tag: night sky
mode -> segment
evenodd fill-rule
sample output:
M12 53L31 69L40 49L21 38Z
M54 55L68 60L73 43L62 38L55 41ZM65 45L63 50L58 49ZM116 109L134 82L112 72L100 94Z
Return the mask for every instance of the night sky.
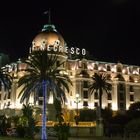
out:
M0 52L6 53L10 55L11 61L14 61L21 57L26 57L28 53L28 50L31 45L31 43L34 38L42 28L44 24L48 23L48 15L44 15L43 12L47 11L50 7L51 11L51 21L56 27L59 33L63 36L69 47L73 47L86 48L95 59L100 61L111 62L117 63L118 61L124 64L140 65L140 5L140 1L138 0L93 0L91 4L87 1L83 1L79 2L70 0L71 1L52 1L42 0L36 1L28 0L27 2L24 0L24 2L21 1L17 2L6 2L0 4L0 41L1 43L0 48Z

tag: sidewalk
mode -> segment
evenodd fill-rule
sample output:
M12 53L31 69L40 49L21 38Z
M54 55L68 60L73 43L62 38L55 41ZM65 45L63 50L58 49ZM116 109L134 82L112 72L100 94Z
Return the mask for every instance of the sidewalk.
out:
M136 137L138 138L134 137L129 138L115 137L69 137L68 140L140 140L140 138ZM56 137L52 137L50 138L49 136L48 140L58 140L58 138Z
M99 140L101 139L96 139L93 137L69 137L68 140ZM58 140L58 138L56 137L49 137L48 140Z
M69 137L68 140L94 140L92 139L97 140L92 137ZM56 137L49 137L48 140L58 140L58 138Z

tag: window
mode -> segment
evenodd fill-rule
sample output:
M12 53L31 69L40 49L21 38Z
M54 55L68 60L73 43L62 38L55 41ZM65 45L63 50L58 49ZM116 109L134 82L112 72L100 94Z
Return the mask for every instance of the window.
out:
M12 98L11 97L11 91L9 91L8 94L8 99Z
M123 84L119 84L119 90L122 90L120 91L124 90L124 88Z
M124 109L124 103L120 103L120 109Z
M111 71L111 69L109 65L107 65L107 71Z
M110 103L108 103L108 108L112 109L110 108L112 108L112 104Z
M88 96L88 91L84 91L83 96L83 98L86 98L87 100Z
M88 105L88 101L84 101L83 104L84 107L87 107Z
M98 99L98 92L95 92L94 95L94 99Z
M43 97L42 93L42 89L39 89L38 94L39 97Z
M94 70L98 70L98 68L97 64L94 64Z
M124 99L124 95L123 92L119 92L119 96L121 101L125 100Z
M43 105L43 100L39 100L39 105Z
M130 95L130 101L134 101L134 95Z
M117 67L117 72L122 72L122 71L121 67Z
M95 102L94 105L94 107L98 107L98 102Z
M112 96L111 93L108 93L107 95L107 99L110 100L112 100Z
M133 86L130 86L129 89L130 92L134 92Z
M84 81L83 83L83 87L86 88L88 88L88 81Z
M111 75L109 74L107 74L106 78L108 79L106 80L111 80Z
M130 76L129 79L130 82L134 82L134 80L132 76Z
M10 101L7 103L7 108L9 108L11 104Z

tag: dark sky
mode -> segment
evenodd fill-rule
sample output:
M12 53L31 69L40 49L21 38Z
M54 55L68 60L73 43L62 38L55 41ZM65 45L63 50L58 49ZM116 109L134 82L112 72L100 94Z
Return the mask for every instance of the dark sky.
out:
M36 1L28 0L27 1L23 0L25 1L13 2L6 1L0 4L0 43L1 41L0 51L9 54L12 61L16 60L20 57L24 57L29 53L27 53L33 39L48 21L48 16L43 14L44 11L51 9L51 20L52 22L60 33L63 36L69 47L75 47L86 48L97 60L102 61L113 62L117 63L119 61L125 64L140 65L140 34L140 0L93 0L91 4L89 1L72 1L74 0L66 1L54 1L40 0Z

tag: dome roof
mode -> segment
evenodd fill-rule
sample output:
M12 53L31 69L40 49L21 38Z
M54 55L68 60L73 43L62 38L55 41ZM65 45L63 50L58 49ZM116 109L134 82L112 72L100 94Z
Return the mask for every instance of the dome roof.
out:
M56 30L54 25L44 25L44 27L40 33L33 39L32 45L32 49L33 51L36 50L46 50L44 49L50 50L55 49L55 51L59 49L60 46L64 51L65 43L65 42L63 38Z

